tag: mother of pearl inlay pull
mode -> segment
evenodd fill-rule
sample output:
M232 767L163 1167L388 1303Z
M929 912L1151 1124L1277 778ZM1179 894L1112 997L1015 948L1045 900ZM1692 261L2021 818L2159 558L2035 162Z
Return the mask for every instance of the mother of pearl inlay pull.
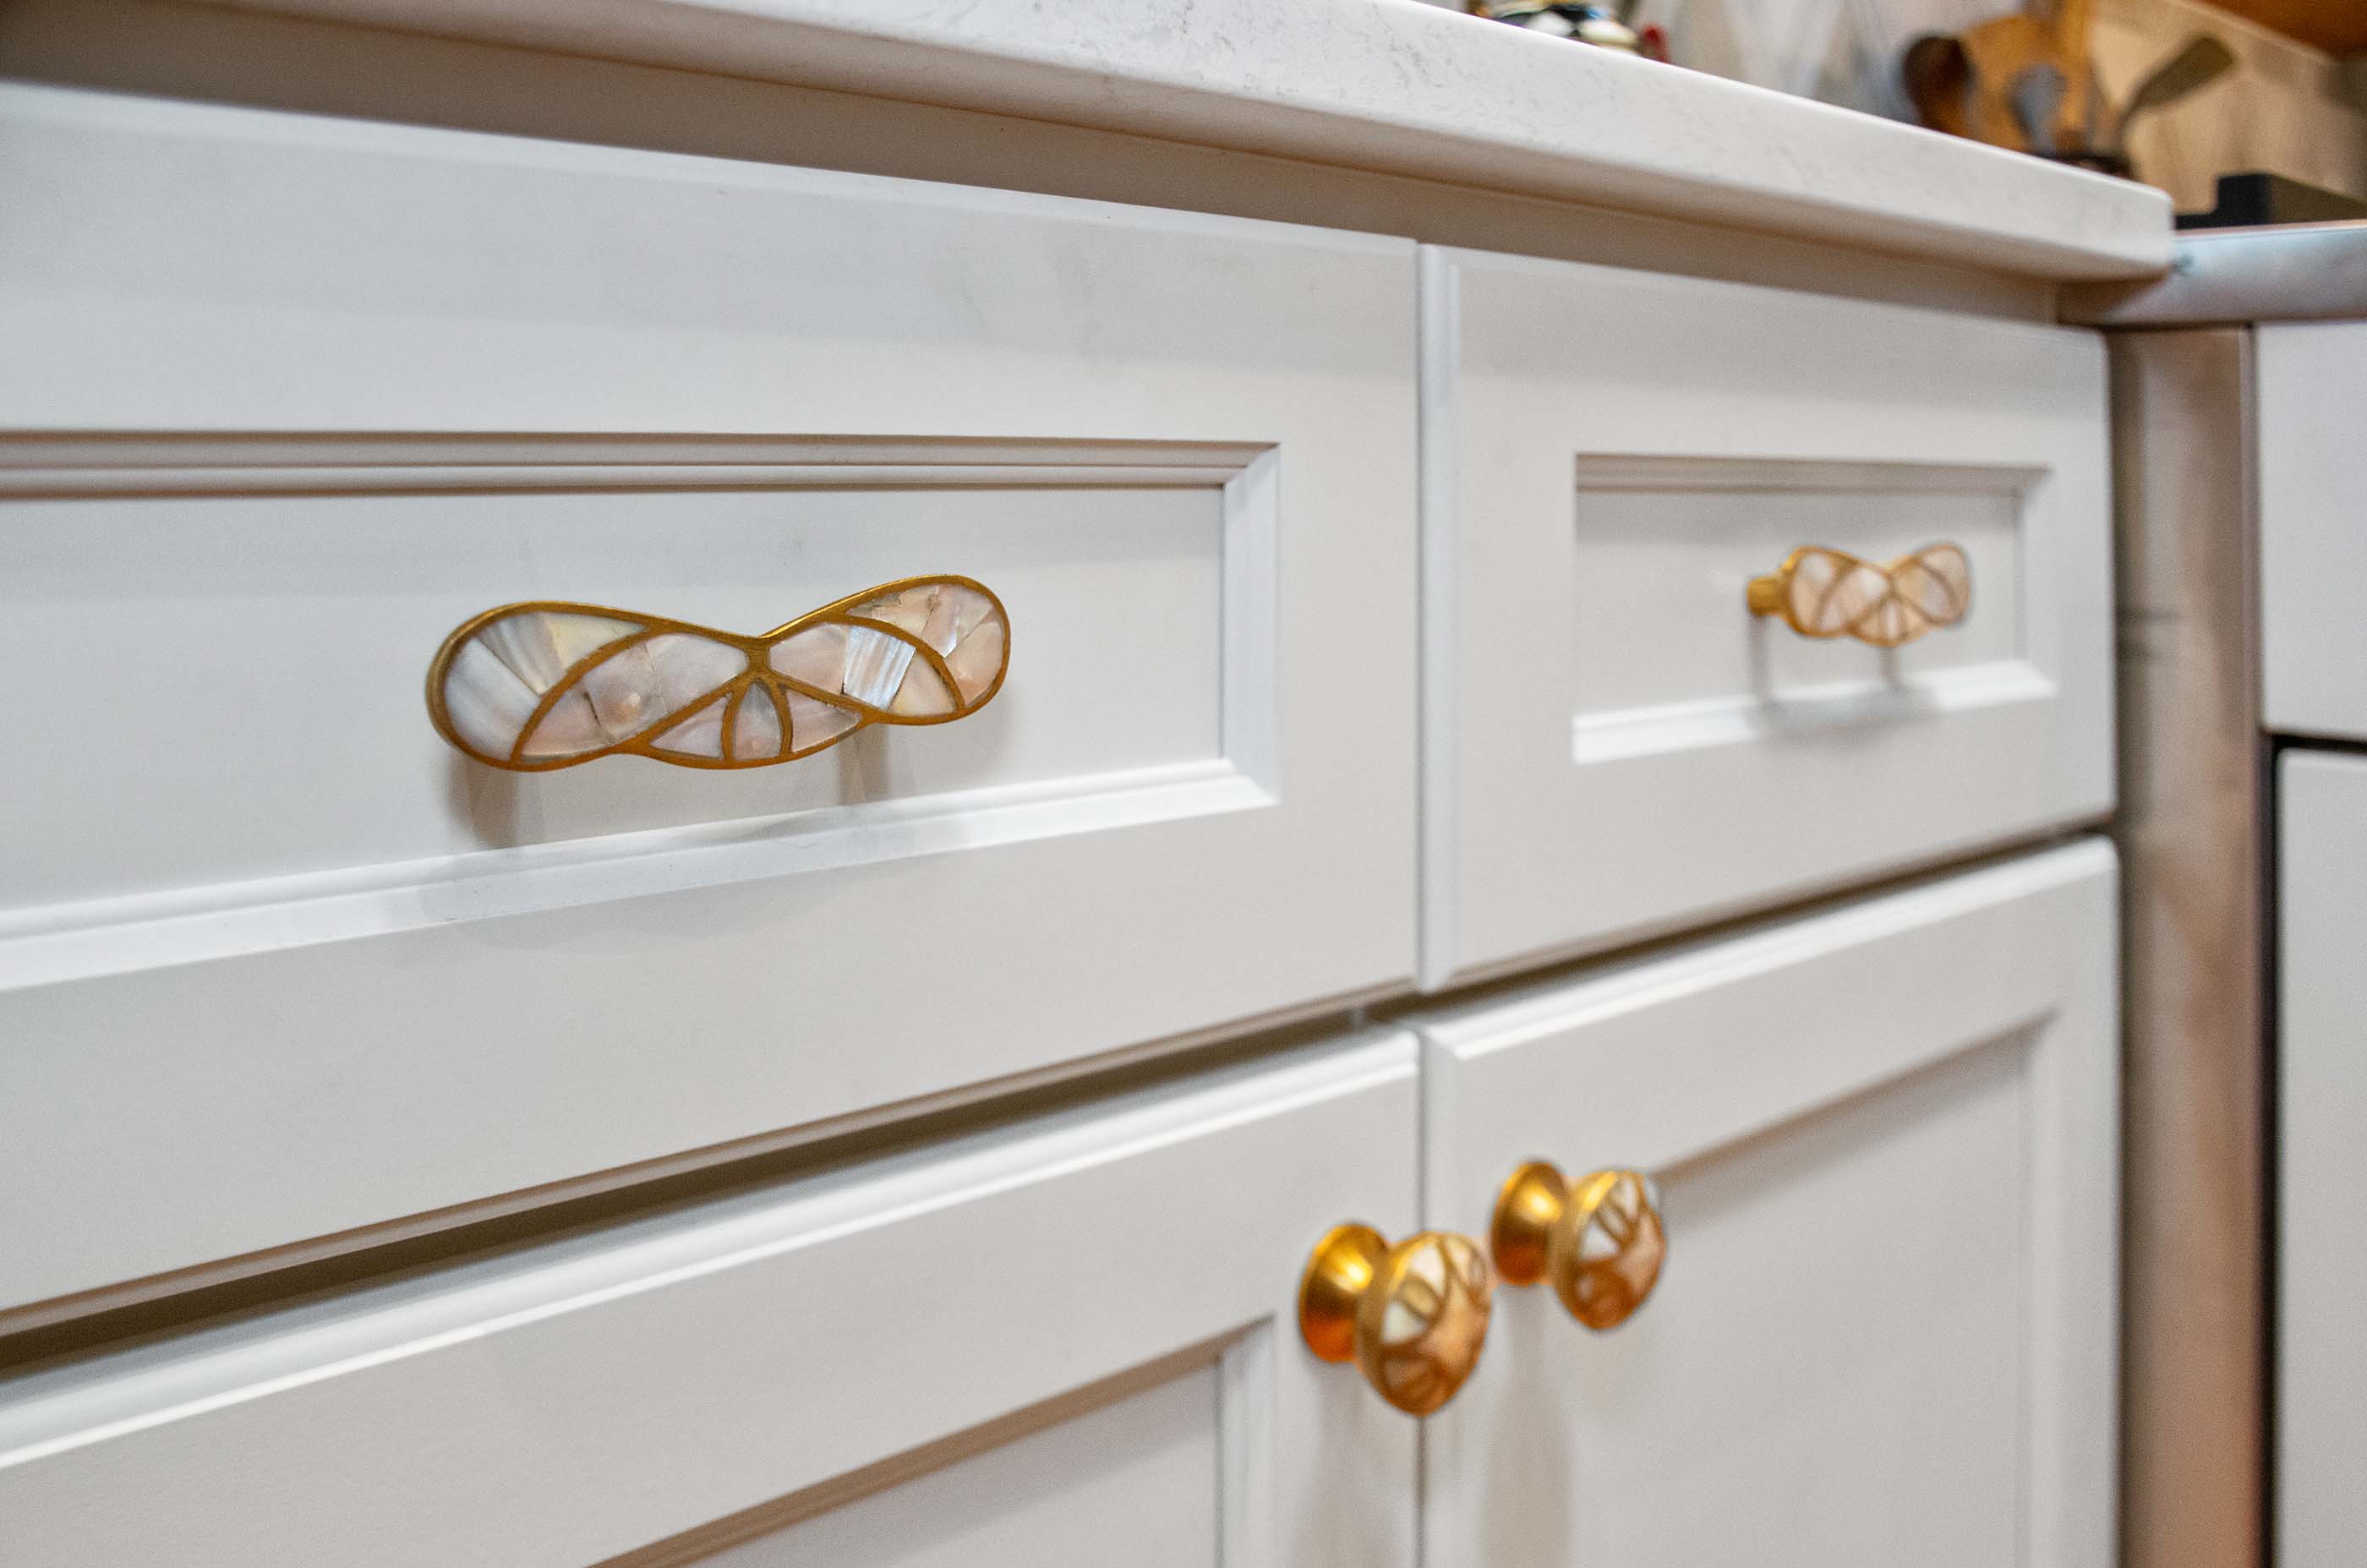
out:
M427 672L427 702L435 728L455 747L481 762L518 771L548 771L622 753L687 767L753 767L812 754L870 724L929 725L964 717L992 699L1008 671L1009 634L1005 608L991 591L967 577L943 576L902 580L853 594L758 636L740 636L660 617L584 604L536 602L504 605L469 619L445 638Z
M1961 620L1970 608L1971 573L1966 553L1954 543L1939 542L1885 563L1871 562L1827 547L1805 546L1792 552L1776 572L1750 580L1746 603L1754 615L1780 615L1797 634L1819 639L1847 636L1880 648L1896 647Z

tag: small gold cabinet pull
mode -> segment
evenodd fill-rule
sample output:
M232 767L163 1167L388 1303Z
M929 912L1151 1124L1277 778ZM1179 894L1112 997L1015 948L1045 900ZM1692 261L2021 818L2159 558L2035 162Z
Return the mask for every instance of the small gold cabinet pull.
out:
M478 761L515 772L545 772L621 754L687 767L725 769L758 766L809 756L870 725L934 725L965 717L988 703L1002 687L1010 658L1008 615L993 592L966 577L901 579L850 595L757 636L742 636L662 617L581 604L527 601L472 616L448 635L430 663L426 694L431 721L448 743Z
M1501 1190L1490 1229L1490 1248L1499 1273L1509 1285L1524 1286L1546 1280L1569 1313L1590 1329L1614 1328L1640 1308L1657 1285L1667 1248L1656 1186L1641 1172L1621 1168L1602 1168L1571 1184L1550 1162L1533 1161L1518 1167Z
M1309 1349L1326 1362L1353 1362L1382 1398L1394 1407L1418 1416L1432 1414L1450 1400L1474 1370L1487 1335L1494 1281L1478 1245L1464 1235L1424 1231L1393 1246L1370 1226L1351 1223L1331 1230L1314 1248L1303 1275L1299 1296L1299 1325Z
M1810 545L1794 550L1775 572L1752 578L1746 588L1747 605L1754 616L1777 616L1801 636L1818 639L1848 636L1878 648L1894 648L1961 621L1971 607L1971 572L1965 551L1954 543L1941 541L1885 563L1869 562L1838 549Z

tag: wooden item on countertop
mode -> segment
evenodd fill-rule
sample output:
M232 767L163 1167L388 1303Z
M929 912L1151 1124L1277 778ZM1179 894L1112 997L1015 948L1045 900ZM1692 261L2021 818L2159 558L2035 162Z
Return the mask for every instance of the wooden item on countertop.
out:
M1910 43L1901 63L1906 88L1925 126L1966 138L2050 156L2096 144L2101 95L2087 45L2091 0L2064 0L2049 18L2026 11L1993 18L1953 35L1927 34Z
M2131 172L2125 148L2128 127L2135 118L2189 95L2233 67L2234 55L2218 39L2200 34L2146 77L2116 111L2105 99L2089 48L2092 0L2061 0L2049 17L2030 10L1991 19L1954 35L1925 35L1911 42L1900 62L1904 85L1924 126L1963 137L2123 175Z
M2235 65L2234 53L2223 41L2210 35L2197 35L2140 83L2115 117L2109 146L2125 158L2129 126L2137 117L2173 103L2219 77Z

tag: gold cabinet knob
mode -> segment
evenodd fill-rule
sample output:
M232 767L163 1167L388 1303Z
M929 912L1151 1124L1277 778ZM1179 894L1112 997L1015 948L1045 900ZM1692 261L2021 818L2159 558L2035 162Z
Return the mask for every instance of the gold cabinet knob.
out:
M1319 1358L1332 1362L1353 1361L1387 1404L1415 1416L1425 1416L1443 1406L1463 1384L1477 1364L1489 1321L1493 1280L1478 1244L1455 1233L1422 1232L1393 1246L1370 1226L1352 1223L1332 1228L1311 1253L1299 1291L1299 1322L1304 1340Z
M1839 549L1809 545L1794 550L1775 572L1753 578L1747 586L1747 605L1755 616L1779 616L1797 634L1819 639L1848 636L1876 647L1893 648L1963 620L1971 604L1971 572L1966 552L1954 543L1941 541L1885 563L1868 562Z
M1656 1185L1644 1174L1621 1168L1598 1170L1571 1184L1551 1162L1533 1161L1517 1168L1500 1192L1490 1230L1490 1247L1498 1271L1508 1284L1525 1286L1546 1279L1571 1314L1591 1329L1606 1330L1625 1321L1644 1303L1657 1284L1667 1250Z

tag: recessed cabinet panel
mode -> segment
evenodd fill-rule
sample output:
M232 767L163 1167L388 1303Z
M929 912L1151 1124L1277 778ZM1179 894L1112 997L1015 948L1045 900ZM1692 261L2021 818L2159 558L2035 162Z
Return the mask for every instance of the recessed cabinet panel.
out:
M2360 440L2361 410L2367 407L2367 322L2287 322L2262 323L2253 330L2257 359L2256 434L2259 468L2263 713L2270 728L2293 733L2367 740L2367 626L2360 613L2361 586L2367 583L2367 529L2361 526L2367 491L2367 453Z
M1121 1520L1127 1560L1139 1568L1222 1568L1218 1507L1210 1507L1209 1481L1224 1464L1222 1373L1205 1364L1039 1430L1034 1430L821 1514L794 1521L696 1561L708 1568L798 1568L819 1562L838 1568L1037 1568L1046 1563L1094 1562L1110 1551L1113 1526Z
M2094 334L1617 269L1433 248L1424 253L1425 979L1434 986L1637 940L2101 815L2112 804L2110 587L2104 371Z
M0 91L0 359L42 371L0 381L0 647L17 672L18 745L0 794L0 1313L288 1247L318 1247L767 1144L1409 985L1414 963L1415 618L1413 248L1409 243L1226 219L617 149L16 86ZM1009 615L1008 673L985 705L942 725L873 724L803 759L734 770L618 755L536 773L472 761L432 727L424 686L440 643L471 616L528 601L586 604L750 639L877 584L951 573L986 584ZM604 726L644 694L586 698Z
M13 1568L171 1562L178 1568L394 1568L426 1562L580 1568L596 1563L966 1568L1116 1562L1174 1568L1412 1568L1417 1424L1300 1341L1296 1303L1308 1251L1333 1224L1358 1219L1403 1235L1414 1222L1415 1046L1403 1033L1374 1033L1234 1071L540 1243L0 1383L0 1556Z
M1502 1183L1522 1161L1549 1159L1572 1175L1624 1166L1654 1179L1667 1253L1651 1292L1616 1326L1591 1330L1564 1307L1552 1265L1539 1285L1498 1290L1491 1352L1462 1396L1426 1427L1424 1562L1445 1568L1608 1562L1649 1568L1736 1562L1812 1568L1837 1562L2109 1564L2113 1559L2117 1177L2114 875L2110 850L2093 841L1419 1021L1426 1041L1425 1224L1488 1234Z
M1903 708L1915 698L1892 692L1892 677L1927 693L1999 678L2020 658L2019 525L2030 476L2010 469L1931 470L1907 466L1706 462L1674 465L1582 460L1577 470L1576 533L1582 563L1570 585L1575 637L1574 756L1604 756L1698 743L1704 726L1786 725L1804 739L1819 728L1848 725L1886 700ZM1737 614L1733 581L1774 569L1804 540L1845 536L1863 556L1886 562L1941 538L1963 545L1980 589L1979 610L1950 636L1928 636L1892 650L1790 635L1779 624Z
M2276 1087L2276 1318L2274 1529L2282 1568L2361 1560L2367 1552L2367 1501L2359 1484L2367 1452L2361 1412L2367 1400L2367 1347L2360 1334L2360 1304L2367 1291L2367 1241L2359 1224L2361 1195L2367 1188L2367 1052L2362 1052L2361 1021L2367 1016L2367 975L2360 962L2360 934L2367 909L2367 761L2356 756L2286 751L2279 766L2278 882L2280 963Z
M14 913L131 894L400 865L444 882L488 881L523 851L550 865L715 840L806 843L881 814L987 810L992 795L1050 798L1229 770L1219 705L1229 651L1239 667L1257 655L1222 642L1227 489L1256 457L1138 480L1054 443L1051 471L1017 483L983 465L928 485L929 452L849 479L833 444L771 444L780 456L826 457L742 489L717 490L707 453L647 442L631 462L533 463L523 491L16 500L0 539L0 581L12 600L0 646L22 668L84 643L171 649L170 679L40 685L22 694L24 722L48 738L40 764L0 778L0 808L16 826L0 905ZM1027 636L1014 680L976 715L945 727L873 727L808 760L699 775L627 757L538 774L503 774L467 758L425 724L419 681L438 641L512 582L539 596L650 612L726 630L761 632L850 592L926 567L988 582ZM737 467L763 468L766 442L729 447ZM126 736L139 736L145 766L119 767ZM492 468L481 443L454 442L454 451ZM277 598L258 604L259 576L282 577ZM204 811L216 830L190 833L188 812Z

